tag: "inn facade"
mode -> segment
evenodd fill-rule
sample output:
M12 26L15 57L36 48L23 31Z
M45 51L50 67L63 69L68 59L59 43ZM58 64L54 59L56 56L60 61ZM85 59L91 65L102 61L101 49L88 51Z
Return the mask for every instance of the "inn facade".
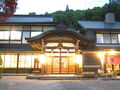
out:
M4 73L31 73L35 71L39 71L42 74L76 74L78 75L86 71L90 72L91 71L96 73L98 69L102 69L105 72L110 72L113 70L115 70L119 72L120 68L120 56L119 52L120 48L120 22L115 22L114 15L113 13L107 13L105 21L78 21L78 25L81 27L84 32L84 35L82 35L78 32L74 30L72 30L68 28L63 24L57 23L58 22L53 22L53 17L49 16L37 15L16 15L9 18L6 23L1 23L0 26L0 61L2 64L2 68L3 66Z

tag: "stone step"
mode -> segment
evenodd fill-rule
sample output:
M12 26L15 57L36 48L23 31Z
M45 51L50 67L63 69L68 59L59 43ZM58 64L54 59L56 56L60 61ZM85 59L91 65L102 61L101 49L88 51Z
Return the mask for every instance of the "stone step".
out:
M80 80L81 78L81 76L27 76L26 79L31 79L44 80Z

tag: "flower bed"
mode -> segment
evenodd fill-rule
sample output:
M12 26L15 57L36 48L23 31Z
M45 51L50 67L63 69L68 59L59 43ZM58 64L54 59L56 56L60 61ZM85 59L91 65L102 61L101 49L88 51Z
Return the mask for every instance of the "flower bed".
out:
M96 76L95 72L83 72L82 74L83 78L95 78Z

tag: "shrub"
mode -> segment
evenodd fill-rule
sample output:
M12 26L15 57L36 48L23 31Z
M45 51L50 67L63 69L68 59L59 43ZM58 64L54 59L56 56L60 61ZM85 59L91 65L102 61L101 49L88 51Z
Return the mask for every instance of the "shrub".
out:
M95 74L95 72L83 72L82 74L84 75L85 74Z
M0 79L2 77L2 73L3 71L0 67Z

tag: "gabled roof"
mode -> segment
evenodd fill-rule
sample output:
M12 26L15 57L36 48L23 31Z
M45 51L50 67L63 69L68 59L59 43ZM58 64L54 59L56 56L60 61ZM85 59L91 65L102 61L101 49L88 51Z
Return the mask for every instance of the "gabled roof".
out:
M16 15L9 17L7 21L7 23L34 23L47 22L53 22L53 17L52 16L44 15Z
M41 49L42 47L42 41L43 39L46 43L48 39L49 43L51 41L51 42L55 41L53 42L59 42L61 38L62 42L67 42L70 40L67 38L65 41L65 37L67 37L71 38L72 39L71 44L73 42L74 43L78 41L79 40L80 41L79 46L79 48L83 49L88 46L88 45L93 43L94 42L90 40L84 36L73 30L63 29L59 29L55 30L50 30L46 31L41 34L34 37L28 38L26 38L27 42L34 48L37 49ZM50 37L54 38L54 41L52 38L52 40L50 40L50 39Z
M87 30L88 29L93 29L93 30L97 29L101 30L99 29L103 29L106 30L104 29L115 30L120 30L120 22L110 23L106 23L103 21L78 21L78 24Z
M77 37L75 38L81 39L85 41L90 42L90 40L84 36L78 33L77 31L73 30L65 29L67 30L49 30L45 31L41 34L38 35L34 37L28 38L25 39L28 41L33 41L39 39L41 39L50 35L57 35L60 34L58 35L62 34L60 35L68 34L72 37Z

